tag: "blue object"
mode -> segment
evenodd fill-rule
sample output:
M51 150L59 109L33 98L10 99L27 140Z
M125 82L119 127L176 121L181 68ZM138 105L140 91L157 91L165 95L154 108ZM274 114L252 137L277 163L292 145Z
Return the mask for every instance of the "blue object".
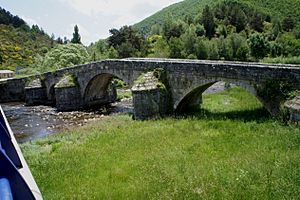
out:
M4 178L0 178L0 200L13 200L13 198L11 190L10 184L8 180L9 179Z
M12 195L13 199L20 200L33 200L35 199L32 193L32 192L22 176L21 175L18 170L14 165L12 161L9 158L3 151L4 150L0 150L0 177L4 177L9 181ZM0 192L0 197L1 197L1 193Z
M7 155L17 168L22 168L22 164L20 160L17 152L11 140L11 135L10 137L9 131L5 122L5 120L1 112L0 121L0 136L1 148L5 151Z

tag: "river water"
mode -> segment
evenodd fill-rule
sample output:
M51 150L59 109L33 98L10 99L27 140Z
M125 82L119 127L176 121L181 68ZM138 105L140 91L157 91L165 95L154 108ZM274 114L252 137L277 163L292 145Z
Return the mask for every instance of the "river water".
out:
M120 113L133 113L132 99L123 99L122 101L114 103L109 106L100 108L95 110L89 110L69 112L57 112L55 108L47 106L25 106L24 103L19 102L17 103L6 103L1 105L18 142L22 143L44 137L48 135L57 133L69 128L70 127L82 126L88 123L93 121L98 120L108 115Z
M46 136L52 134L58 133L66 129L78 126L82 126L90 122L98 120L108 115L116 114L121 113L133 113L132 98L127 98L115 103L114 103L107 107L103 107L96 110L91 110L68 112L57 112L55 108L47 106L25 106L24 103L11 103L1 104L2 107L12 129L18 142L22 143ZM219 92L225 89L225 82L218 82L206 90L203 94L209 94Z

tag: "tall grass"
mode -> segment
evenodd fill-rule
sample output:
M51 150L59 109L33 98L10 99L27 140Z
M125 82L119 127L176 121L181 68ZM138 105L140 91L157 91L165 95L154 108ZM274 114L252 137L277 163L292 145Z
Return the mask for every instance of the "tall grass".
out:
M300 129L293 126L284 126L277 122L268 118L266 112L252 96L238 89L233 89L229 91L204 97L204 111L180 118L170 118L154 121L133 121L130 116L124 115L107 117L93 124L71 130L64 133L22 145L22 149L41 190L45 199L300 199Z

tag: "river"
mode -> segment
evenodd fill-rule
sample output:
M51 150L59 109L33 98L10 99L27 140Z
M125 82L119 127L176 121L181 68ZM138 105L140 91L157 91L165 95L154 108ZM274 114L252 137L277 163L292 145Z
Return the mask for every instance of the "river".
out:
M88 123L93 121L98 120L108 115L122 113L133 113L132 99L123 99L122 101L114 103L109 106L103 107L96 110L90 110L67 112L58 112L55 108L47 106L25 106L23 102L9 103L5 103L1 105L6 116L18 142L22 143L44 137L48 135L57 133L69 128L70 127L82 126Z
M22 143L44 137L48 135L58 133L66 129L78 126L82 126L88 123L93 121L100 120L104 117L109 115L121 113L133 113L132 98L125 98L118 102L114 103L109 106L100 109L94 110L90 110L67 112L57 112L56 108L51 107L47 106L25 106L24 103L6 103L1 105L12 129L18 142ZM203 94L209 94L219 92L225 89L225 82L218 82L206 90Z

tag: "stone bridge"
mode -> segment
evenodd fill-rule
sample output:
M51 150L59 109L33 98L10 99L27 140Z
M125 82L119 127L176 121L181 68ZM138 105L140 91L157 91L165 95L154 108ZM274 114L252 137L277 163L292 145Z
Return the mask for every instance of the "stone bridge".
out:
M175 113L180 113L199 105L202 101L202 93L210 86L219 81L223 81L236 84L253 94L267 109L273 115L279 114L281 104L285 99L285 94L292 90L300 90L300 66L296 65L280 65L255 63L215 61L186 60L164 59L146 59L128 58L130 59L109 60L105 60L63 69L54 72L50 72L36 76L24 78L4 80L0 82L0 102L19 101L25 101L28 105L41 104L48 104L56 106L60 110L75 110L87 107L100 105L112 102L116 100L116 92L111 81L116 77L127 83L132 88L134 107L135 109L134 114L136 118L145 119L149 117L158 116Z

